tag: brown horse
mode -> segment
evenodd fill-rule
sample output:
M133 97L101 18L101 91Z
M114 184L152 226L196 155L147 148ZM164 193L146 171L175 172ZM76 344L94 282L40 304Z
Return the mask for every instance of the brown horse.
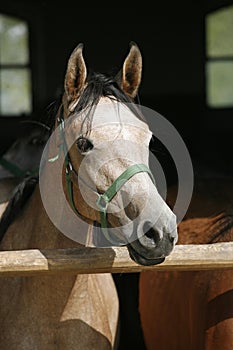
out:
M15 221L9 227L1 243L1 249L54 248L77 247L81 244L107 246L114 244L127 245L131 257L138 263L148 265L159 263L171 252L177 239L176 217L160 196L154 184L152 175L148 167L150 131L133 100L137 93L141 78L142 61L140 52L136 44L132 43L120 73L114 78L99 74L86 75L86 67L82 52L83 45L78 45L69 58L64 84L64 94L56 113L54 130L44 151L40 169L40 183L36 187L29 200ZM111 274L81 275L70 274L53 276L5 278L0 279L0 348L23 350L35 349L48 350L72 350L113 349L116 344L116 338L118 322L118 298ZM66 199L61 196L65 193Z
M166 272L144 272L140 274L139 297L139 309L145 342L148 350L229 350L233 349L233 270L219 270L218 271ZM187 215L178 227L179 237L178 244L213 244L217 242L226 242L233 241L233 179L229 177L196 178L193 196ZM171 199L175 194L171 193Z

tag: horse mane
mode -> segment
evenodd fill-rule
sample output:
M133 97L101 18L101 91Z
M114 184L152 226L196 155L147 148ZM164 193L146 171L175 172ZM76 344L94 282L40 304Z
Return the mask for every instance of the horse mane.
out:
M111 100L123 103L131 110L138 119L145 121L145 119L139 107L139 102L136 104L134 100L129 96L125 94L118 84L116 78L107 74L104 74L96 72L90 72L87 77L86 86L80 97L78 102L74 109L74 113L78 113L85 109L87 111L85 119L83 121L89 130L90 130L93 116L93 112L101 97L107 97ZM55 101L50 104L47 110L49 117L49 122L54 124L57 115L62 102L63 93Z
M232 241L233 229L233 214L229 213L226 211L227 212L222 212L214 217L210 226L210 229L212 233L212 237L209 243L225 242ZM230 237L231 239L228 238Z
M32 194L38 181L38 177L34 177L33 176L25 178L17 187L16 187L10 200L1 218L0 223L0 243L3 238L7 230L10 225L15 219L21 211L28 200Z

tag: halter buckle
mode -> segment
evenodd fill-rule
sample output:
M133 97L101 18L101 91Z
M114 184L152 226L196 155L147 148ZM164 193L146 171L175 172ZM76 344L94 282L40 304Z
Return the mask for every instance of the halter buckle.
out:
M103 212L106 212L109 199L108 201L108 199L105 195L104 197L104 194L100 195L98 193L98 197L96 201L96 204L99 210Z

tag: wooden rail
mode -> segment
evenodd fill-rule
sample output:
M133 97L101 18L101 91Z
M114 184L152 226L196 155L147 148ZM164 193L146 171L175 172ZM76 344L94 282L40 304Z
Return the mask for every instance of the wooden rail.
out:
M167 257L163 263L151 266L142 266L137 264L130 258L126 247L108 248L88 248L84 247L72 249L44 250L32 249L34 250L0 251L0 277L17 276L32 276L40 274L73 273L77 274L98 273L104 273L109 272L113 273L138 272L145 270L153 270L158 271L167 270L200 270L233 269L233 242L227 243L219 243L208 245L177 245L171 254Z

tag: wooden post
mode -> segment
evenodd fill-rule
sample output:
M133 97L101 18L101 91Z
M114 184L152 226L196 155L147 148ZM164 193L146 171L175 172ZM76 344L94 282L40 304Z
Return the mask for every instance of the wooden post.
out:
M65 249L41 250L35 249L31 250L11 251L0 251L0 277L17 276L31 276L44 274L70 273L75 274L104 273L108 272L112 273L137 272L148 270L162 271L163 270L181 270L185 271L192 270L205 270L228 269L233 269L233 242L227 243L219 243L207 245L177 245L171 254L167 257L163 263L151 266L141 266L134 262L130 257L126 247L100 248L88 248L84 247L72 249Z

